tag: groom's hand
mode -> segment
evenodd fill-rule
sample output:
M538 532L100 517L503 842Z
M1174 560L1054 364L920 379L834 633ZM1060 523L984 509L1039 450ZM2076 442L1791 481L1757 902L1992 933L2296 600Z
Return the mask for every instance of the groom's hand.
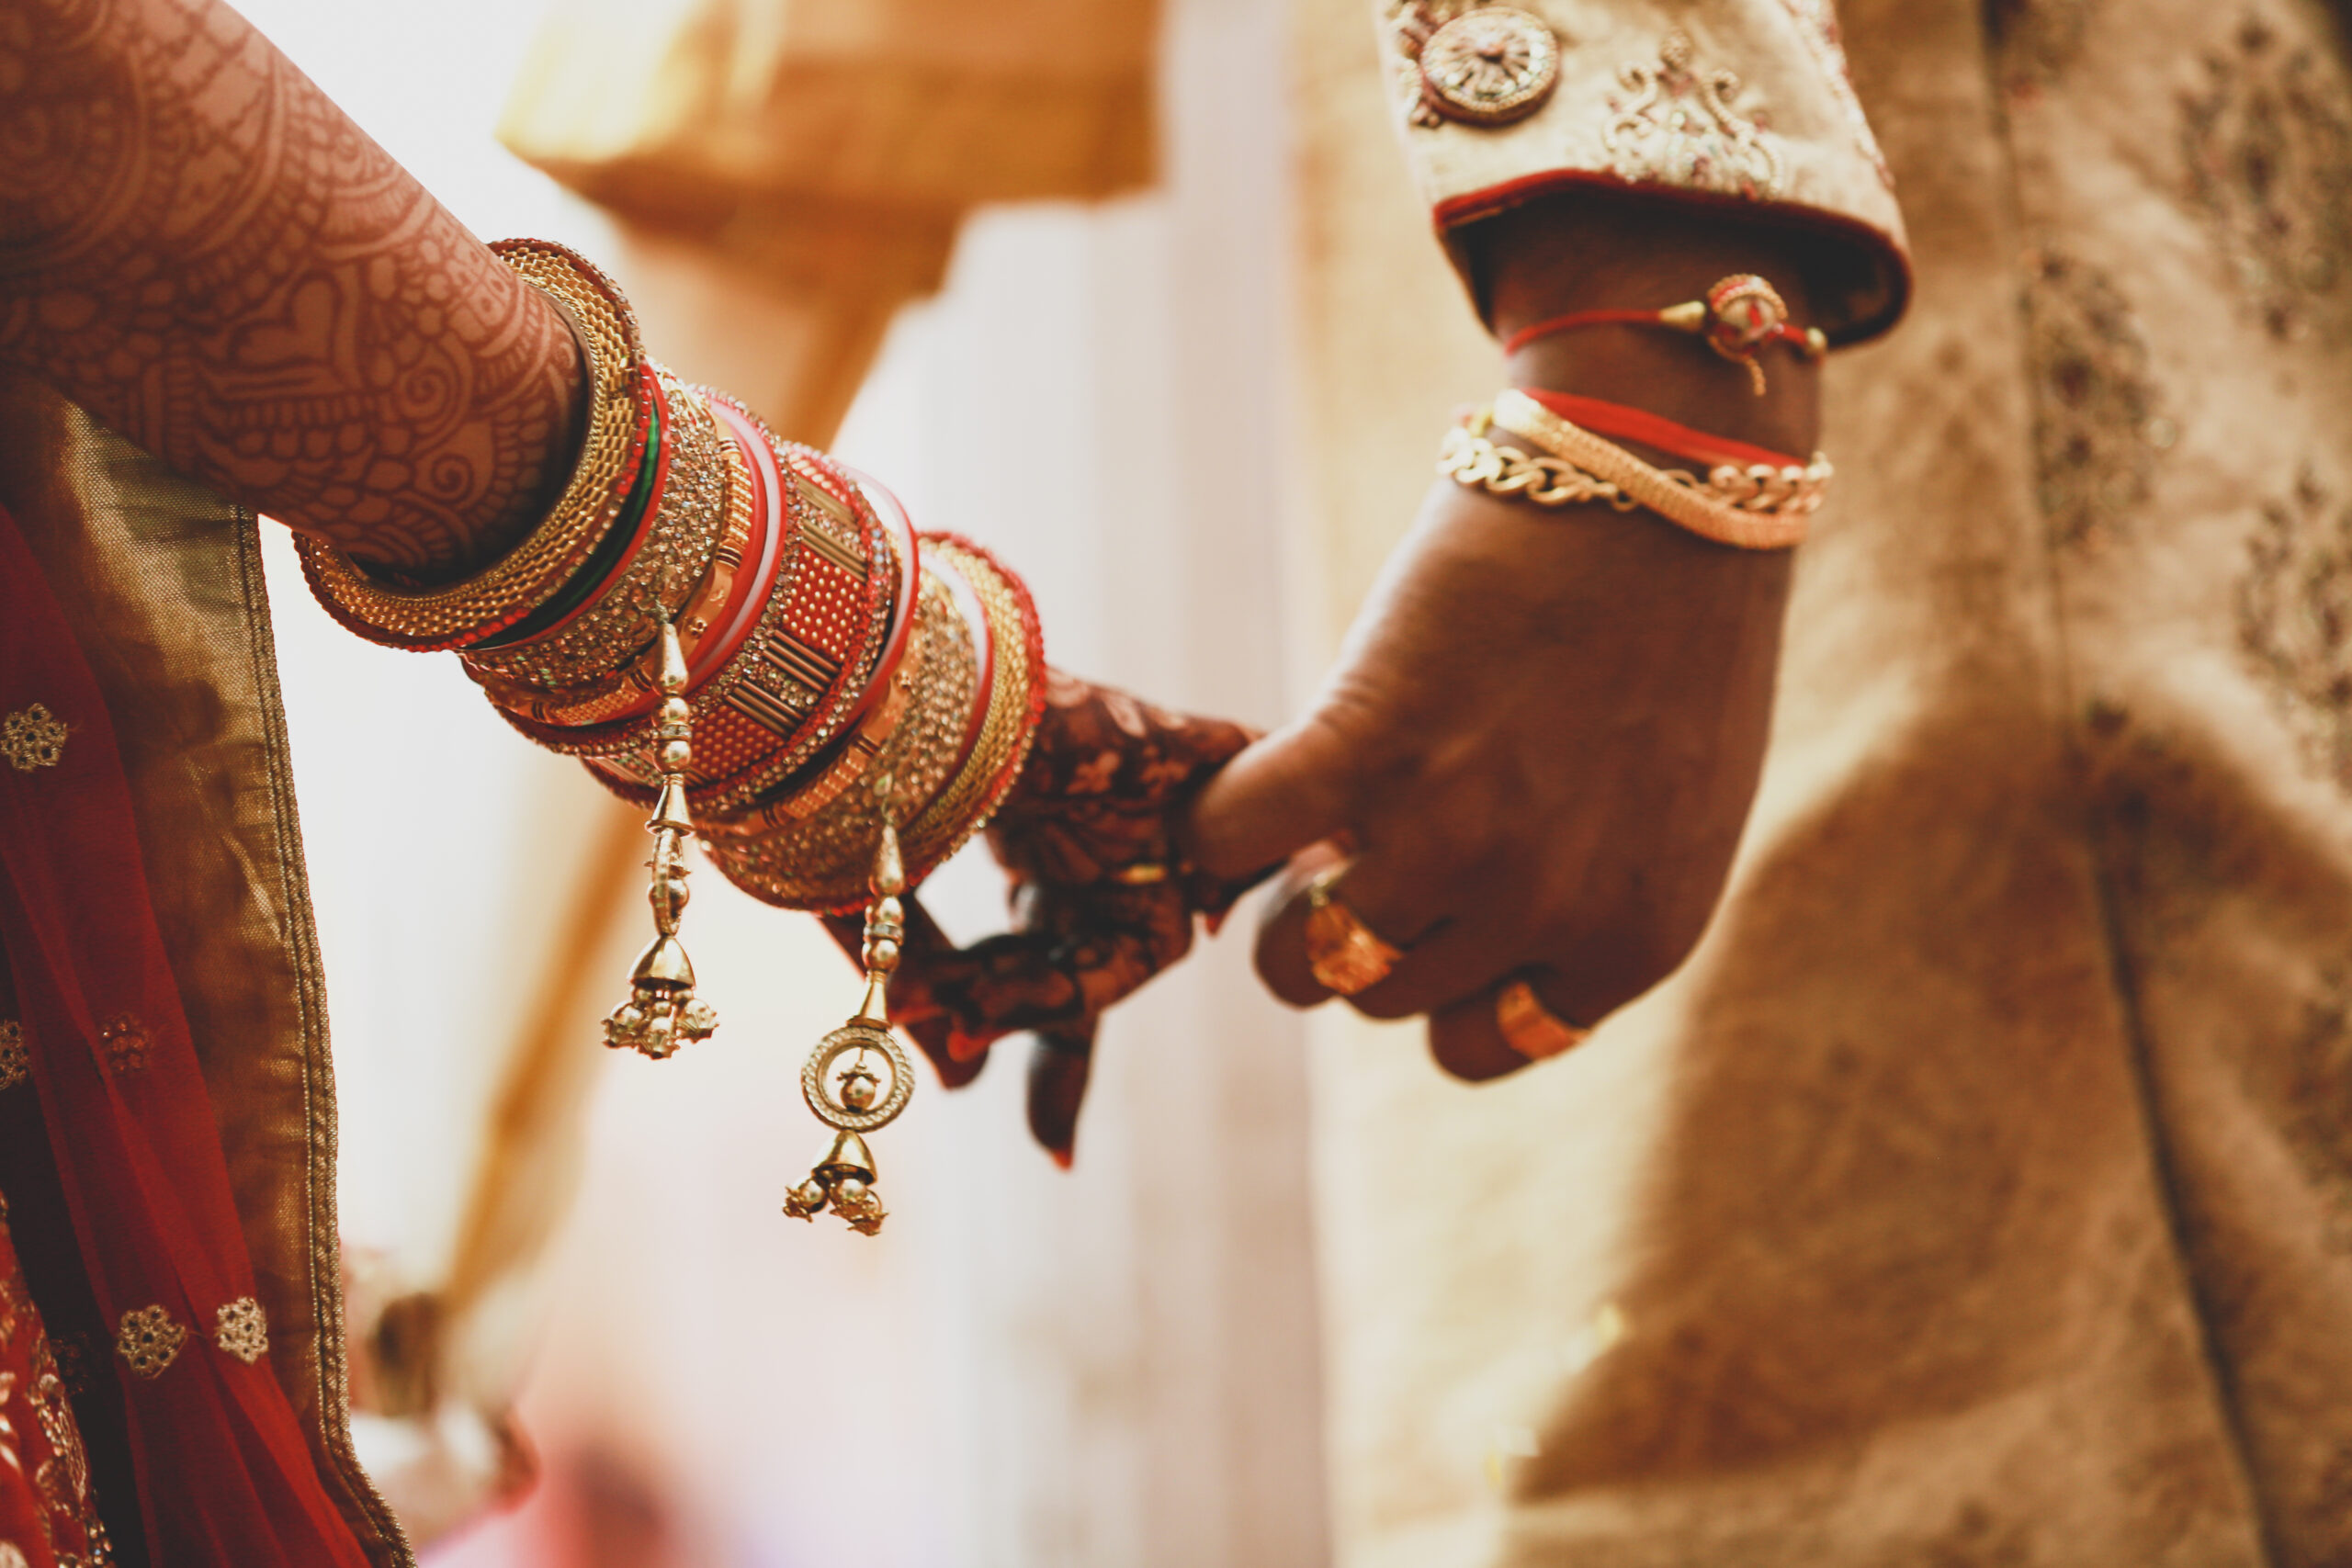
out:
M1593 505L1550 511L1439 482L1362 612L1322 692L1306 716L1248 750L1206 788L1193 818L1197 857L1207 871L1236 874L1338 840L1355 854L1337 890L1355 917L1404 955L1386 977L1350 999L1375 1018L1427 1014L1438 1060L1464 1077L1489 1077L1526 1063L1504 1040L1494 1009L1501 987L1523 977L1562 1019L1588 1026L1654 986L1680 964L1709 920L1746 818L1766 739L1791 556L1721 547L1649 513ZM1781 240L1637 204L1577 197L1495 220L1486 241L1498 333L1580 309L1671 305L1736 271L1760 272L1783 291L1799 323L1808 321L1800 271ZM1697 341L1654 329L1611 327L1539 340L1517 355L1501 379L1626 402L1702 430L1805 458L1815 436L1815 371L1791 352L1767 351L1770 395L1755 397L1745 374ZM1304 1007L1329 998L1307 964L1302 875L1261 931L1259 972L1279 998Z

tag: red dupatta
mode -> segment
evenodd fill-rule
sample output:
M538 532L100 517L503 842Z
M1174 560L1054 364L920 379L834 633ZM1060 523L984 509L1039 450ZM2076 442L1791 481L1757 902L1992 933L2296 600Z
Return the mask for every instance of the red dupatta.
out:
M152 908L124 773L99 687L14 521L0 509L0 935L13 976L29 1075L91 1294L111 1336L149 1555L157 1568L368 1568L363 1551L323 1490L292 1406L267 1365L266 1332L207 1092ZM129 1499L111 1502L119 1532Z

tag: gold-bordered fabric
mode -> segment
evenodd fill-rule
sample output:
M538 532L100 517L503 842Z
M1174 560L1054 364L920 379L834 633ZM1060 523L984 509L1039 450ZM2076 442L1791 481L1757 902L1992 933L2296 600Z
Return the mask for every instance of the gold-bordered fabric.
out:
M28 377L0 369L0 497L40 563L106 694L134 799L153 902L217 1119L270 1341L269 1361L302 1421L326 1488L379 1568L408 1568L413 1562L399 1526L358 1465L349 1438L340 1250L335 1202L336 1119L322 964L311 910L254 515L180 476Z

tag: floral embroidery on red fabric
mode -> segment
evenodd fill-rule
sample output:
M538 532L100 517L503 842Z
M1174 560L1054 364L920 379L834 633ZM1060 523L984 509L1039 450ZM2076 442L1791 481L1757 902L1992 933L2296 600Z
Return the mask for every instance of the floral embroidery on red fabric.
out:
M36 703L0 718L0 753L14 770L23 773L59 766L69 728L42 704Z
M126 1311L120 1321L116 1342L117 1352L135 1376L152 1380L161 1375L177 1357L187 1337L187 1328L173 1320L164 1307L159 1304Z
M256 1362L268 1353L267 1322L261 1304L254 1297L244 1297L217 1309L214 1341L219 1348L250 1365Z
M152 1041L144 1025L136 1016L126 1012L116 1015L101 1027L101 1046L109 1071L118 1077L137 1072L146 1066Z

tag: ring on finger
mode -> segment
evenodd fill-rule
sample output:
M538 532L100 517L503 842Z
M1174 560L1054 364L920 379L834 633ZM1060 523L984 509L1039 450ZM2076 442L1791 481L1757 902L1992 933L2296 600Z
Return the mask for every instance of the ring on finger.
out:
M1587 1039L1593 1030L1562 1019L1543 1003L1527 979L1514 979L1496 993L1495 1019L1507 1044L1531 1060L1542 1060L1563 1054Z
M1350 908L1335 889L1344 867L1317 876L1306 887L1308 908L1303 935L1309 968L1317 982L1338 996L1351 997L1382 981L1403 956L1403 952L1382 940Z

